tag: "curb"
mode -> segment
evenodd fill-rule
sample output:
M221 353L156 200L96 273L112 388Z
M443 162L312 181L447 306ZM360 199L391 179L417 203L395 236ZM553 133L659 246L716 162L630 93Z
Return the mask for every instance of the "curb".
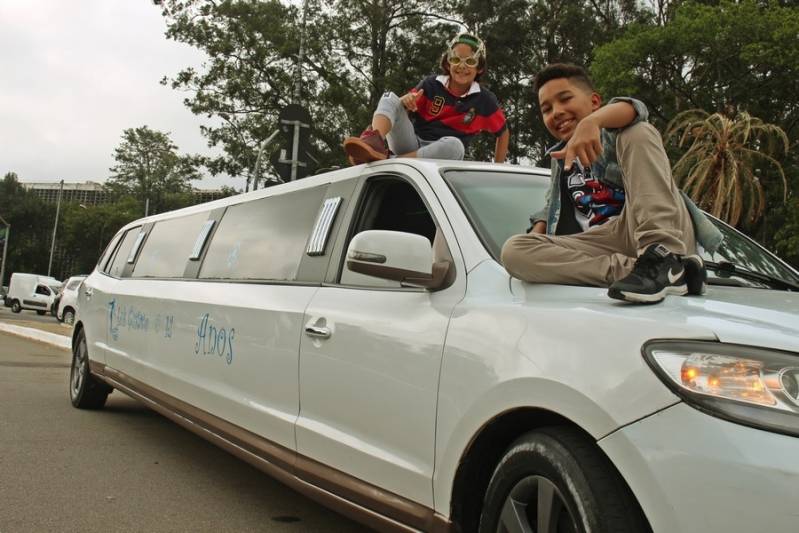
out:
M60 335L31 328L13 325L4 323L0 323L0 331L6 332L30 339L49 344L71 351L71 338L66 336Z

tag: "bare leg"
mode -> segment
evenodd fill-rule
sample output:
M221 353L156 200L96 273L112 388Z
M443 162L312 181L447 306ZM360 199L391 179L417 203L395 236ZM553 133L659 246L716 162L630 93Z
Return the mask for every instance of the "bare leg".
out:
M379 132L384 139L392 129L392 123L390 119L386 116L381 114L374 114L372 122L372 129Z

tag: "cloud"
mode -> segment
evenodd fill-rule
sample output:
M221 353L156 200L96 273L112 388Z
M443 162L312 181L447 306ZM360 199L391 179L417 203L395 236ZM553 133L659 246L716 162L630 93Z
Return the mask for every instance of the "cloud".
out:
M167 40L164 34L166 27L159 8L150 2L132 1L84 0L75 3L52 0L0 0L0 50L0 130L0 173L15 171L25 181L105 181L114 162L112 155L124 129L144 125L169 133L181 152L212 154L198 128L204 119L193 115L182 103L184 95L158 83L162 77L173 75L184 67L202 65L203 53L186 45ZM242 181L225 177L205 180L194 186L213 187L225 184L241 187Z

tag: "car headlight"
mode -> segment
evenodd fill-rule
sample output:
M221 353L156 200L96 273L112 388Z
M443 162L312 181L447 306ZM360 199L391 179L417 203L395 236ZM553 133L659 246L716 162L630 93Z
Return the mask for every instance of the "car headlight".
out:
M642 350L647 362L664 383L687 403L709 414L749 426L799 437L799 354L746 346L702 341L675 341L659 340L646 343Z

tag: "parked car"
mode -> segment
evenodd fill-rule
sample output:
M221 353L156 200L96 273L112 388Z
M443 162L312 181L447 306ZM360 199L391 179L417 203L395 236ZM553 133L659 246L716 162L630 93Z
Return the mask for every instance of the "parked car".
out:
M113 389L143 400L152 408L307 495L381 531L742 532L796 530L796 487L799 469L799 273L747 237L718 221L726 239L718 253L707 255L710 287L704 296L670 297L657 306L632 306L608 299L604 288L524 283L510 277L498 261L502 242L528 225L528 215L542 206L549 183L548 170L476 163L396 159L337 171L132 222L119 231L79 293L70 386L71 403L78 408L101 408Z
M11 307L12 312L18 313L25 309L35 310L38 314L43 315L51 310L56 295L61 286L61 282L52 277L26 273L13 273L10 280L8 293L5 299L6 305Z
M77 309L77 295L81 284L86 277L85 275L71 276L65 281L61 291L57 299L56 308L56 319L70 325L73 324Z

